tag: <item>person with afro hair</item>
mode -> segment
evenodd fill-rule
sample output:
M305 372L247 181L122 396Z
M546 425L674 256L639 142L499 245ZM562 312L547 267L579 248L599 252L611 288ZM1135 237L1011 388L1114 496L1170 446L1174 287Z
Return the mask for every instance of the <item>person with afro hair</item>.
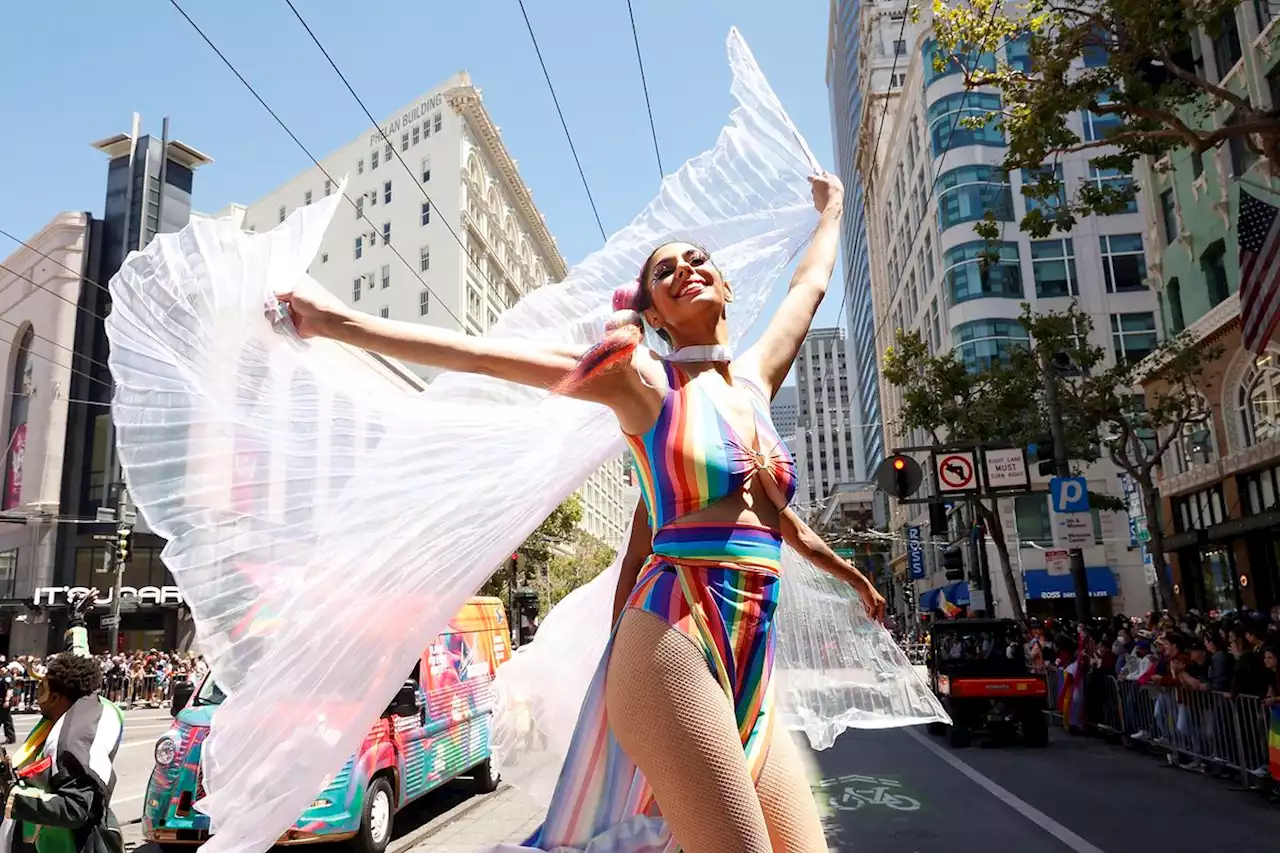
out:
M123 840L117 820L109 807L116 780L113 763L123 737L123 716L119 708L98 693L103 679L99 665L87 653L83 627L85 610L93 604L95 592L71 602L71 627L66 636L68 650L51 658L36 691L42 718L12 758L3 754L0 787L5 819L0 830L0 853L34 849L35 853L123 853Z

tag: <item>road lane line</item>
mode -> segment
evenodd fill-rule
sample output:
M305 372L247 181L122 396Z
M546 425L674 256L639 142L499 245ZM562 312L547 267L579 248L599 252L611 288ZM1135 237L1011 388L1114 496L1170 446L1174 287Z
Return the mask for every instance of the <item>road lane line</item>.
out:
M950 752L912 728L903 728L906 734L1006 805L1077 853L1105 853L1102 850L978 771Z

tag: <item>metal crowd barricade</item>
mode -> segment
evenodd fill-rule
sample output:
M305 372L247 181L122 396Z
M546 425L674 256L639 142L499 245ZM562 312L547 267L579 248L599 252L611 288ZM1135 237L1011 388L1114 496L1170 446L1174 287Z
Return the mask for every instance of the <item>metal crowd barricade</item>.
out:
M1123 738L1125 744L1138 746L1161 756L1171 765L1233 778L1248 790L1268 785L1268 733L1270 725L1269 710L1260 698L1141 683L1101 673L1092 673L1086 678L1084 722L1087 728ZM1062 725L1062 672L1052 666L1046 673L1052 720Z

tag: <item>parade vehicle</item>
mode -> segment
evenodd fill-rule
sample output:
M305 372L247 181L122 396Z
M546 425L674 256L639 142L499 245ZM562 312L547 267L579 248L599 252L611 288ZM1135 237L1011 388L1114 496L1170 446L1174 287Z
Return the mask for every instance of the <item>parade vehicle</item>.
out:
M284 845L346 841L356 853L382 853L390 840L393 818L398 810L452 779L469 775L478 794L494 791L500 779L491 753L492 683L497 667L511 658L509 624L500 599L477 596L469 600L443 633L423 652L413 672L380 718L373 722L358 749L277 843ZM142 823L144 838L166 850L190 851L210 837L210 819L193 806L204 795L201 747L224 695L210 675L184 695L174 695L174 726L155 744L155 765L144 796Z
M997 738L1019 735L1030 746L1043 747L1048 742L1047 689L1044 677L1031 671L1025 657L1021 631L1016 621L1005 619L956 619L936 621L932 626L927 662L930 685L952 718L950 727L936 722L928 727L933 734L947 733L951 746L959 748L968 746L972 733L984 732Z

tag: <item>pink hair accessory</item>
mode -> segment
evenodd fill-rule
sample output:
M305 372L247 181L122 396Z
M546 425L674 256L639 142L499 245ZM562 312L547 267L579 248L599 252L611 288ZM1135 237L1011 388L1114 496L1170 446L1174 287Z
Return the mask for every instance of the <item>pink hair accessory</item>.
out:
M612 297L612 307L614 311L633 310L639 298L639 281L637 280L619 286L615 290Z

